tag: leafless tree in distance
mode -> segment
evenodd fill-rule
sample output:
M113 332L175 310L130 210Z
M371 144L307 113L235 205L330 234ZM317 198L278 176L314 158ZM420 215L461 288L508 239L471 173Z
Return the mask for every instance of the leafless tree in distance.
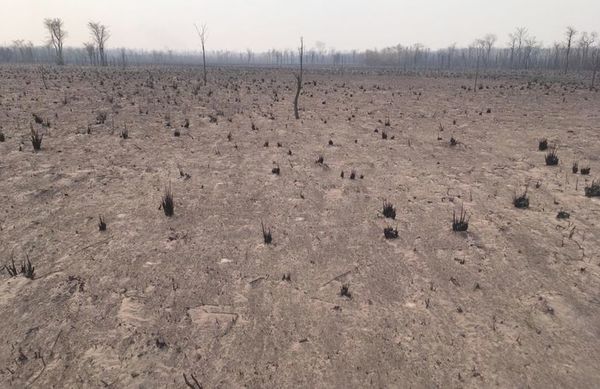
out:
M588 64L590 49L596 40L597 38L597 33L595 32L588 33L583 31L578 42L578 49L580 53L580 67L585 68Z
M473 46L476 54L476 72L475 76L474 93L478 92L477 91L477 85L479 73L480 64L480 60L483 52L484 52L486 45L486 41L483 39L478 39L474 42Z
M84 47L89 58L90 64L91 65L95 65L96 63L96 54L95 47L94 43L89 42L85 42L87 43L84 43Z
M521 65L522 57L522 50L524 41L527 37L528 33L526 27L517 27L514 33L509 34L509 42L511 46L511 54L510 58L511 68L514 64L515 50L517 57L517 63L519 67Z
M484 38L486 53L486 67L488 67L489 66L490 58L491 51L498 37L494 34L487 34Z
M105 42L109 39L110 35L108 28L104 25L97 22L93 22L89 21L88 26L89 30L98 50L99 58L101 66L107 66L107 63L105 51Z
M56 63L59 65L64 65L63 50L63 46L65 37L67 36L67 32L63 28L63 21L59 18L50 19L49 17L44 20L44 24L49 33L48 44L53 46L55 50L56 58Z
M537 47L538 47L538 43L535 36L527 36L525 40L523 62L525 69L528 69L530 65L531 61L532 54Z
M207 84L207 76L206 61L205 48L205 44L207 37L207 28L206 24L204 24L200 27L198 27L195 23L194 25L201 42L202 51L203 69L203 79L205 87Z
M121 51L121 64L124 69L127 65L127 57L126 50L125 48L121 48L120 53Z
M567 74L568 70L569 61L569 57L571 49L572 41L574 37L577 32L573 27L569 26L568 26L565 33L566 39L566 49L565 68L565 72L563 73Z
M301 92L303 76L303 61L304 49L303 36L300 39L300 47L298 48L299 52L299 59L300 63L299 72L295 76L297 84L297 88L296 93L294 100L294 110L295 118L297 119L301 118L299 116L298 104L299 96Z
M592 55L594 59L595 56L595 58L593 68L593 72L591 84L591 89L594 89L597 73L600 69L600 45L598 45L598 46L594 51Z

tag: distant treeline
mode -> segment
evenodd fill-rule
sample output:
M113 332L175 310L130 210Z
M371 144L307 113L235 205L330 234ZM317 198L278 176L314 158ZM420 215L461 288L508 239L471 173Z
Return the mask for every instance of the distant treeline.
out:
M494 47L496 36L488 35L465 48L460 48L453 45L444 49L431 49L419 44L407 46L399 45L378 50L355 51L342 51L319 49L306 49L303 62L308 65L321 66L367 66L390 67L406 70L436 69L447 70L468 69L473 68L492 69L571 70L596 70L600 63L600 46L596 40L596 34L582 34L579 40L571 39L561 43L557 43L550 47L543 47L533 38L526 36L526 29L518 29L514 34L510 34L509 47ZM202 52L149 51L148 50L114 49L106 49L106 65L111 66L146 65L151 64L202 64ZM244 52L224 51L207 51L207 63L214 65L252 65L285 66L299 64L298 50L271 50L264 52L255 52L248 50ZM11 46L0 46L0 63L26 63L49 64L56 62L56 54L51 46L34 46L31 42L15 41ZM80 65L100 65L97 50L92 46L79 48L65 47L63 55L65 63Z

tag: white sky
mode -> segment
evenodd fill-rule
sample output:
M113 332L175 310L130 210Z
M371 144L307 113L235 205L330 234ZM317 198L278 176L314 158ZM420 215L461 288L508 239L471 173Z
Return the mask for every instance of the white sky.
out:
M465 46L487 33L495 33L499 38L498 43L505 46L508 33L520 25L526 28L547 46L562 39L566 25L572 25L579 31L600 31L600 0L347 0L69 0L0 0L0 43L8 44L17 39L31 40L36 45L44 43L46 35L42 22L45 17L61 17L69 34L66 41L66 46L79 46L90 40L86 25L89 20L99 21L109 27L112 35L106 46L151 49L198 50L198 42L193 23L207 23L209 32L207 50L219 49L263 51L272 48L295 48L302 34L309 49L318 41L325 42L327 47L342 50L386 47L401 43L405 45L418 42L432 48L446 47L453 42Z

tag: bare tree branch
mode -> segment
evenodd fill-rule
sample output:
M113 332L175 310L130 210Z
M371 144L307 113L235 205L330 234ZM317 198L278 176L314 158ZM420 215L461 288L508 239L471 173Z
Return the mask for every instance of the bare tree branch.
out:
M63 22L60 18L56 18L52 19L48 18L44 20L44 24L49 33L48 44L54 47L56 56L56 61L58 65L64 65L63 50L63 46L65 37L67 36L67 32L63 28Z

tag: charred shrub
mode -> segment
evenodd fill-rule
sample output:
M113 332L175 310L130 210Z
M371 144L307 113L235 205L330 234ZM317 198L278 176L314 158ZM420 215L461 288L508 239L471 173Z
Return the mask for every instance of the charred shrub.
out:
M33 126L31 126L31 140L34 151L39 151L41 148L41 146L43 138L43 134L41 134L38 130L33 128Z
M558 148L554 147L550 149L549 150L546 155L545 158L546 165L550 166L554 166L559 164L559 159L557 153L557 149Z
M267 227L266 228L262 222L261 221L261 226L263 238L263 242L266 244L271 244L272 242L272 236L271 229Z
M456 232L463 232L468 230L469 224L469 218L467 215L465 210L461 207L458 217L457 216L455 211L453 211L452 229Z
M32 265L30 261L28 256L27 255L26 261L23 262L21 266L21 274L27 278L31 279L32 280L34 279L34 275L35 269Z
M593 180L595 181L592 181L591 185L584 188L585 194L588 197L600 197L600 181Z
M398 230L390 226L391 227L385 227L384 230L384 237L387 239L394 239L398 238Z
M344 284L341 286L340 295L340 296L349 298L350 300L352 297L351 291L350 293L349 291L349 286L348 284Z
M529 208L529 199L527 195L528 188L525 188L525 190L522 194L518 196L515 194L513 197L513 203L516 208L522 209Z
M98 225L99 231L106 231L107 227L106 223L102 215L100 215Z
M395 219L396 215L396 210L394 206L389 202L385 199L383 202L383 208L382 213L384 217L392 219Z
M11 260L11 264L5 265L5 267L10 277L15 277L20 274L29 279L33 280L35 273L35 267L31 263L28 255L25 262L24 260L21 265L20 270L17 270L16 265L15 267L14 259Z
M174 203L173 196L170 185L165 189L165 191L162 198L161 206L163 210L165 215L168 217L170 217L174 215Z

